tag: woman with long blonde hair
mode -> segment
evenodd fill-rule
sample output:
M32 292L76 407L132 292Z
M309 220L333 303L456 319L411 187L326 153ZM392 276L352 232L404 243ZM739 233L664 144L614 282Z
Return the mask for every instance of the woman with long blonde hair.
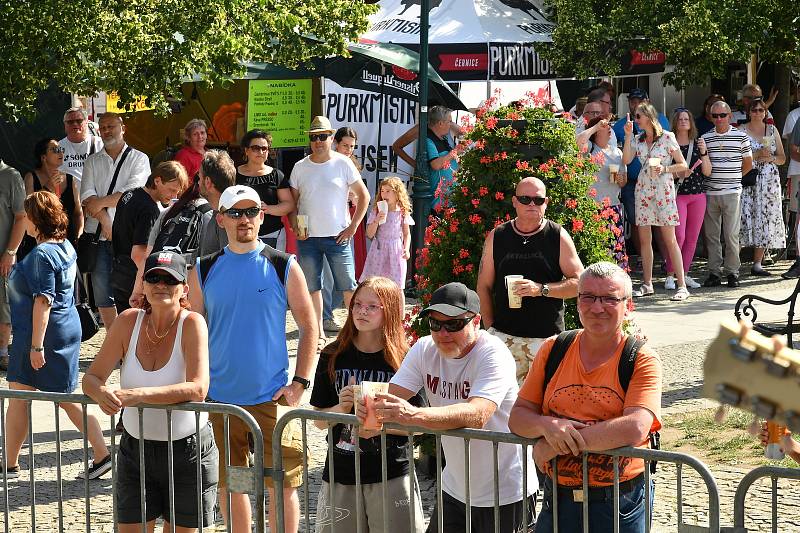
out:
M317 367L311 399L312 406L319 411L349 414L353 412L355 397L354 388L365 381L388 383L399 367L409 348L403 324L403 293L393 281L384 277L369 277L357 287L351 300L348 318L335 341L323 349ZM336 520L336 530L356 531L356 514L365 515L365 531L383 531L382 501L384 488L381 464L381 439L379 431L361 430L356 426L337 424L329 429L333 443L332 464L326 462L318 503L316 532L330 532L333 519L332 510L347 510L341 520ZM386 440L387 479L385 488L388 501L407 502L410 498L408 473L410 466L407 457L407 437L388 433ZM387 521L394 531L419 533L424 529L418 487L414 486L415 523L410 525L408 508L404 505L389 505ZM355 454L360 453L360 477L363 512L356 508ZM333 505L329 500L331 467L335 485ZM321 429L328 429L327 423L320 421L315 424Z
M366 234L372 241L360 280L360 282L372 276L384 276L390 278L402 288L405 286L408 260L411 254L410 248L411 244L410 227L414 222L411 216L411 203L404 184L398 177L392 177L382 180L373 206L368 215Z

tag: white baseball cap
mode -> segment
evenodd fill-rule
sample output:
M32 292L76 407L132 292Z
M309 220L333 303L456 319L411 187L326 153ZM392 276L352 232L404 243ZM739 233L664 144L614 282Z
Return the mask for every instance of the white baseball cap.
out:
M221 195L219 205L219 211L221 212L231 208L237 203L243 200L250 200L257 206L261 207L261 200L258 194L253 188L242 185L234 185L226 188Z

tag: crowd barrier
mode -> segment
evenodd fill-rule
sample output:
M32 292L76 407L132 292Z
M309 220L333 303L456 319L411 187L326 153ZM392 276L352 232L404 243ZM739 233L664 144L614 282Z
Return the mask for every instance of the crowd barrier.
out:
M737 488L734 501L734 528L726 530L726 533L746 533L748 530L745 523L746 515L746 497L752 485L760 479L768 477L771 481L771 532L776 533L780 531L789 531L785 529L779 529L778 504L778 479L785 479L800 480L800 469L793 469L770 466L762 466L751 471L742 479Z
M227 485L231 492L252 494L255 501L255 533L265 533L265 514L263 452L264 441L261 431L253 416L240 407L217 403L191 403L174 405L143 405L131 408L139 411L139 434L144 434L142 411L146 408L166 411L168 441L172 439L172 414L176 411L193 411L195 418L195 435L198 441L196 449L201 450L202 439L199 413L217 413L223 416L225 438L228 442L230 416L237 417L245 423L253 435L254 453L252 468L230 466L230 454L227 446L225 456L219 458L226 463ZM0 394L0 430L2 434L2 462L6 465L6 409L8 400L27 400L28 430L28 459L30 511L30 531L37 531L36 461L34 431L33 401L52 403L54 409L56 478L55 488L58 512L57 521L57 532L65 531L63 502L62 455L61 431L59 417L60 403L73 403L81 405L83 417L83 427L87 426L88 413L87 408L96 402L84 395L1 389ZM111 456L112 466L111 472L113 520L114 531L118 531L116 480L116 450L118 437L115 430L116 416L110 416ZM173 472L173 451L171 446L167 446L168 480L168 495L170 516L174 516L175 490ZM98 528L93 528L89 477L85 475L84 490L85 520L85 532L90 533ZM5 533L10 532L9 480L4 469L2 475L4 526ZM142 532L146 533L145 475L141 475L140 482ZM88 468L88 439L84 431L83 442L83 466L85 472ZM140 471L145 473L145 448L139 446ZM202 516L202 494L200 490L196 496L199 516ZM201 465L198 460L196 475L200 487ZM175 533L174 519L170 525L170 532ZM198 531L203 532L202 519ZM24 448L20 455L25 455Z
M442 531L441 436L464 438L465 458L466 498L465 507L467 528L465 533L470 533L470 442L476 440L492 442L495 477L493 476L495 532L499 532L499 490L498 445L503 443L522 446L523 457L531 453L534 440L522 438L513 434L470 429L439 431L423 428L386 424L381 436L382 473L385 488L387 472L386 459L386 428L407 432L410 445L408 449L409 461L413 464L413 448L414 434L430 434L435 436L436 470L436 499L439 511L431 520L438 520L438 530ZM677 512L679 529L684 530L700 526L684 526L682 513L683 501L683 466L695 471L705 484L708 496L708 528L702 527L705 531L720 532L719 492L714 477L706 466L694 457L676 452L635 448L619 448L602 454L613 457L614 479L614 532L619 532L619 459L624 456L645 460L645 487L650 485L650 463L654 461L672 463L676 465ZM289 424L300 421L304 447L307 440L307 421L324 421L330 427L335 424L357 424L356 416L297 409L289 412L279 419L273 434L273 452L276 482L282 471L282 460L280 450L281 437ZM307 457L304 457L304 510L306 531L311 531L307 471ZM415 471L411 468L409 478L411 499L409 507L409 520L412 525L415 519L414 488L416 484ZM360 493L360 455L355 453L356 487L356 507L361 509ZM278 531L283 531L284 519L282 512L282 494L276 490ZM583 493L588 494L588 454L583 454ZM589 501L585 497L582 507L584 532L589 532ZM645 490L646 530L650 532L650 491ZM523 475L520 483L524 494L528 494L528 480L527 463L523 462ZM553 500L554 531L558 532L558 503L555 494ZM528 524L528 518L534 510L523 504L523 523ZM328 431L329 462L333 460L332 432ZM331 473L330 494L329 501L334 502L335 481ZM387 530L386 497L383 501L384 530ZM360 513L356 513L358 533L362 532ZM330 532L335 533L335 520L332 520ZM555 461L553 465L557 472Z

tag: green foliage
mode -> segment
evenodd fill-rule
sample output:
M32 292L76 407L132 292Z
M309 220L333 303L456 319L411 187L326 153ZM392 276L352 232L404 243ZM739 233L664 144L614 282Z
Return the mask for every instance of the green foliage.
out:
M729 0L700 0L636 2L628 1L610 3L604 0L548 0L548 6L556 27L553 33L553 45L542 50L542 55L551 60L557 72L582 77L594 76L600 71L612 75L620 72L622 59L631 47L643 51L660 50L666 53L668 63L675 66L675 71L665 75L665 80L679 88L694 83L703 83L711 77L723 77L729 62L749 62L750 55L757 52L760 59L775 63L794 65L800 64L800 4L794 0L754 0L746 3Z
M588 194L597 166L584 154L579 153L575 141L574 126L534 102L520 109L509 106L493 109L494 98L477 113L477 122L466 137L465 143L472 143L472 148L461 157L456 179L448 191L442 183L435 194L443 200L432 215L425 236L426 248L419 251L416 261L418 272L416 280L422 304L427 302L433 290L448 282L459 281L474 288L485 237L491 229L516 216L511 200L517 184L525 176L537 176L546 183L549 200L546 217L560 224L571 234L583 264L611 260L610 251L614 239L604 218L612 215L609 209L599 211L596 203ZM574 305L569 305L566 314L567 327L574 327L578 324ZM498 120L527 120L527 127L521 132ZM425 333L424 324L417 324L417 333ZM541 148L543 153L532 156L531 149Z
M4 95L0 108L0 116L12 119L31 111L37 93L53 83L67 92L92 95L98 90L116 90L124 103L132 103L137 96L144 96L150 105L166 110L165 95L180 94L181 81L194 77L211 85L225 82L244 72L242 61L260 61L293 67L315 57L344 54L347 41L355 41L367 28L366 17L377 8L357 0L323 0L291 2L279 0L38 0L33 3L10 0L0 0L0 25L4 43L0 57L0 94Z

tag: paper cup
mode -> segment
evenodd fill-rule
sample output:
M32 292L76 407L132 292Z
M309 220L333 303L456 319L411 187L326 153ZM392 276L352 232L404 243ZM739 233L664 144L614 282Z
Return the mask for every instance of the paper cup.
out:
M507 288L508 294L509 308L518 309L522 307L522 297L518 295L514 294L513 289L516 281L524 279L524 275L505 275L505 283Z
M612 183L616 181L618 172L619 172L619 165L615 164L609 164L609 174L610 180Z
M377 206L379 213L388 214L388 202L384 200L382 200L377 202ZM378 223L381 225L387 220L384 217L384 220Z
M306 215L297 215L296 217L297 221L298 237L303 239L308 237L308 229L309 217Z
M653 157L648 159L648 163L651 170L651 174L655 176L653 169L657 166L661 164L661 160L662 159Z
M381 430L383 426L381 422L378 421L374 407L375 394L388 392L388 383L378 382L362 381L359 390L359 398L363 397L367 413L363 426L364 429L373 430Z
M771 148L773 139L771 136L764 136L762 139L762 145L767 148Z
M765 457L772 460L780 460L784 459L785 455L784 451L781 448L781 441L786 429L785 427L773 422L767 422L768 435L768 439L765 451Z

